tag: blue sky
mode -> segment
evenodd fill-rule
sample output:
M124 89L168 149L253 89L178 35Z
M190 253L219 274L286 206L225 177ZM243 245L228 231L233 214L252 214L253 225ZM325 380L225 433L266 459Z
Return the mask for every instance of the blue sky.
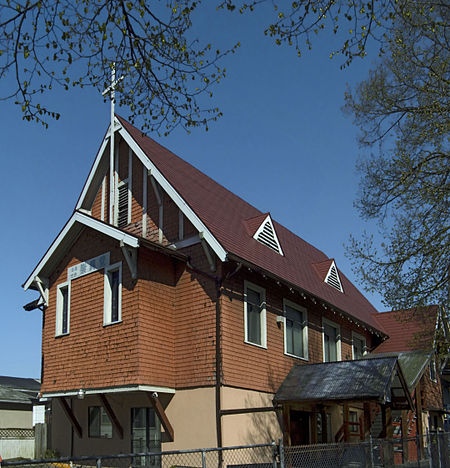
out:
M360 151L357 144L357 130L341 110L347 84L352 86L366 77L371 59L355 61L350 68L341 72L339 58L329 59L330 49L338 45L334 35L322 34L313 44L313 49L298 60L294 48L276 46L263 32L267 12L262 9L251 15L239 15L212 11L199 15L195 31L221 48L240 40L240 51L226 58L227 78L216 88L214 98L224 115L219 121L210 125L210 130L196 129L189 134L179 128L167 137L150 136L264 212L270 211L273 218L336 260L337 264L358 286L343 248L351 233L357 235L371 226L364 225L353 205L360 179L354 168ZM0 315L1 344L0 375L40 377L42 312L25 312L21 306L37 297L35 292L24 292L21 286L71 214L108 124L110 107L95 90L73 88L68 92L56 90L49 98L62 115L59 121L51 123L48 130L39 125L22 121L20 109L10 103L0 102L0 152L5 178L3 185L4 196L0 201L2 257L0 280L2 300ZM385 310L378 296L366 295L378 310ZM127 110L118 108L117 112L127 118Z

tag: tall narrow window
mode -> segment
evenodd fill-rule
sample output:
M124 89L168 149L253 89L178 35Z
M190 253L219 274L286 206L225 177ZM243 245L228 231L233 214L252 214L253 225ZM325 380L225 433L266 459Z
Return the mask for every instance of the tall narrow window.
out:
M249 343L264 347L266 347L266 320L265 297L265 291L264 289L245 281L244 292L244 314L245 330L245 341Z
M285 353L293 356L307 359L307 315L306 310L295 304L285 299L284 304L285 326Z
M366 341L364 337L360 335L353 332L352 335L353 346L352 344L353 352L353 359L359 359L363 357L366 353Z
M111 266L105 270L105 280L104 303L104 325L119 322L121 321L121 306L122 272L122 267L121 262Z
M65 335L69 333L70 299L70 283L65 283L58 285L57 290L56 317L56 336Z
M327 320L323 319L323 352L324 362L332 362L337 361L341 359L340 340L340 329L338 325L334 323Z

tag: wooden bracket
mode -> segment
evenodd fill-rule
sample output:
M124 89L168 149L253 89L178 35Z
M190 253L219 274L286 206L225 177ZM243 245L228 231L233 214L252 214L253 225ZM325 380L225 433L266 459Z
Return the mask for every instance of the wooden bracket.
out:
M124 436L124 432L122 427L119 421L108 400L105 394L99 394L99 397L112 423L120 438L122 440Z
M132 278L135 279L137 278L137 249L127 246L121 240L120 245L120 246L130 271Z
M81 426L75 416L72 409L69 405L64 397L59 397L58 399L60 403L65 414L69 420L72 426L75 430L77 434L80 439L82 438L82 430Z
M157 396L153 396L151 393L147 393L148 397L164 428L164 429L168 436L170 442L174 442L174 431L160 402Z
M216 271L216 267L214 255L211 251L209 246L206 242L204 238L204 234L203 232L199 232L199 236L201 243L203 249L208 261L210 268L212 272Z

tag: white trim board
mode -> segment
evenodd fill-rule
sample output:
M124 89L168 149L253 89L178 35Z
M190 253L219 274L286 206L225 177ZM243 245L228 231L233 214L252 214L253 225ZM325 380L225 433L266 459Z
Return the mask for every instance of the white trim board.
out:
M131 385L133 386L117 387L101 388L89 389L85 389L85 395L96 395L102 393L122 393L138 391L164 393L175 394L175 389L170 387L165 387L146 385ZM59 397L76 396L80 390L68 390L70 391L53 392L43 393L41 398L52 398Z
M221 261L225 261L227 256L227 252L209 230L194 211L190 207L187 203L162 174L123 126L117 130L129 147L156 180L162 188L168 195L199 232L203 232L204 238ZM98 151L95 161L76 206L77 211L82 208L91 184L95 178L95 173L103 156L103 152ZM108 131L100 148L106 149ZM120 125L120 123L116 117L115 122Z
M23 285L23 289L27 290L32 284L41 271L57 250L61 243L71 230L75 224L80 224L83 226L89 227L110 237L122 242L130 247L137 248L139 244L138 238L132 235L128 234L117 228L95 219L79 212L75 212L71 217L39 263Z

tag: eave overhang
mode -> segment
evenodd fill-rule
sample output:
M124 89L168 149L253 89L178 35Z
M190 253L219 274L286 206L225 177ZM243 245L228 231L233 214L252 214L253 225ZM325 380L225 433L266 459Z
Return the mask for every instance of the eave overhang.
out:
M286 280L265 269L246 260L232 253L227 253L227 259L241 264L257 272L280 283L293 290L297 291L306 298L308 296L314 299L315 302L321 304L328 309L342 315L346 318L349 319L358 325L363 326L371 333L380 337L383 341L388 338L387 334L381 330L376 328L372 325L369 324L334 305L305 289Z
M124 231L94 218L78 211L75 211L49 248L33 271L22 286L26 291L30 288L37 289L36 282L38 278L48 276L67 251L73 244L81 233L87 227L93 229L107 236L112 238L129 247L134 248L139 247L139 238Z

